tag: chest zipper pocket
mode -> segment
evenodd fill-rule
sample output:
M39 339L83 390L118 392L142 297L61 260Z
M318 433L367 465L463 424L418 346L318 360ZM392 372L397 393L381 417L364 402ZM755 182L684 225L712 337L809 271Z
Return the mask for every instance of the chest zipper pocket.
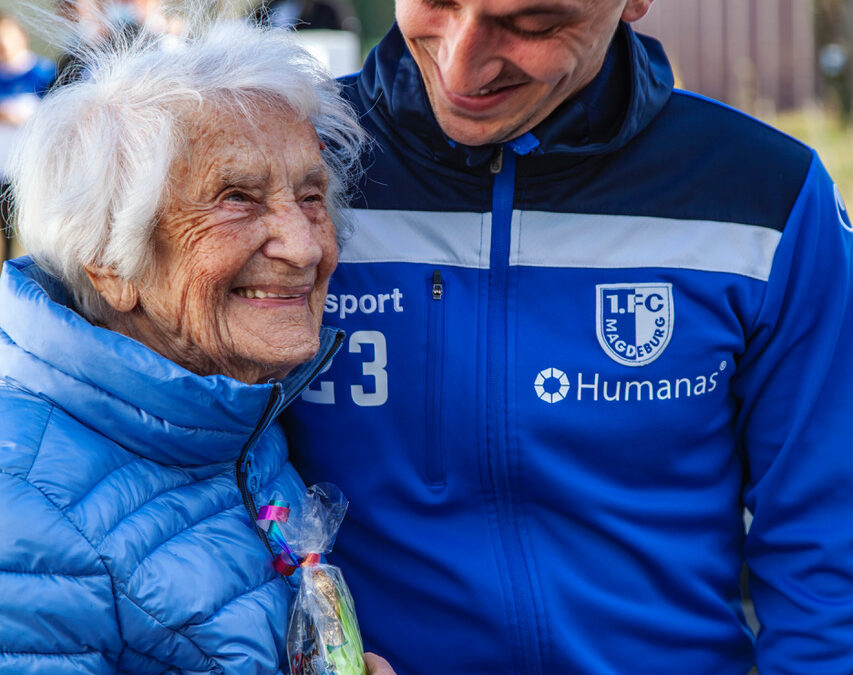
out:
M426 432L425 436L426 446L426 478L429 485L436 487L444 486L445 474L442 441L442 403L444 363L446 286L439 270L435 270L429 283L429 293L427 319L427 344L425 380L426 384L426 408L425 412Z

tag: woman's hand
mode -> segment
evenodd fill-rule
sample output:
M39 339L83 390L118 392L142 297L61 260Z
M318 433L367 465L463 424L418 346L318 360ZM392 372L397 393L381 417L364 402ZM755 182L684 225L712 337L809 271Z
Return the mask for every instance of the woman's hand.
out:
M367 668L368 675L395 675L394 671L386 660L372 653L364 653L364 661Z

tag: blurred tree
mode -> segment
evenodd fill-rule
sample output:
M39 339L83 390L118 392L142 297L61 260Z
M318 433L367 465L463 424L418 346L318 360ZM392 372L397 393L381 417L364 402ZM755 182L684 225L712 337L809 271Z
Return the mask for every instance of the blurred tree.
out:
M365 52L374 46L388 30L394 21L394 0L353 0L353 4L360 19L362 29L363 47Z
M834 99L843 122L849 125L853 108L853 0L815 0L815 18L816 40L819 50L819 63L828 94Z

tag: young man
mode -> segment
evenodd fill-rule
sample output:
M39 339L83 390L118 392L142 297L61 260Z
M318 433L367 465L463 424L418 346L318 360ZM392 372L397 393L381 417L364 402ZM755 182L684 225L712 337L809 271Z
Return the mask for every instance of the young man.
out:
M330 480L341 486L353 505L335 551L355 595L367 644L403 673L626 673L744 675L756 660L761 673L853 673L853 415L853 351L853 233L842 199L813 152L796 141L727 107L673 88L672 72L658 43L634 34L628 23L644 15L652 0L397 0L397 24L371 54L362 72L343 83L376 142L353 214L355 228L329 290L326 320L348 330L348 345L287 419L296 461L307 481ZM761 629L755 641L741 611L739 575L745 559ZM748 536L743 532L743 506L755 515Z

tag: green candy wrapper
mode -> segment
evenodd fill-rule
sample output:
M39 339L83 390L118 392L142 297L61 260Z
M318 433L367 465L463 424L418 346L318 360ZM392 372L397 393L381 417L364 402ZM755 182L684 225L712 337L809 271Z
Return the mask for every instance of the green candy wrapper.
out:
M286 521L276 523L278 529L271 541L279 544L282 551L299 562L299 582L287 629L287 651L291 675L366 675L362 642L351 594L338 567L320 562L320 556L330 552L349 503L339 489L332 484L318 484L309 488L300 504L294 505ZM275 542L282 537L285 542Z
M366 671L363 659L363 647L351 596L339 569L335 566L324 564L302 568L302 576L289 623L287 641L291 675L365 675Z

